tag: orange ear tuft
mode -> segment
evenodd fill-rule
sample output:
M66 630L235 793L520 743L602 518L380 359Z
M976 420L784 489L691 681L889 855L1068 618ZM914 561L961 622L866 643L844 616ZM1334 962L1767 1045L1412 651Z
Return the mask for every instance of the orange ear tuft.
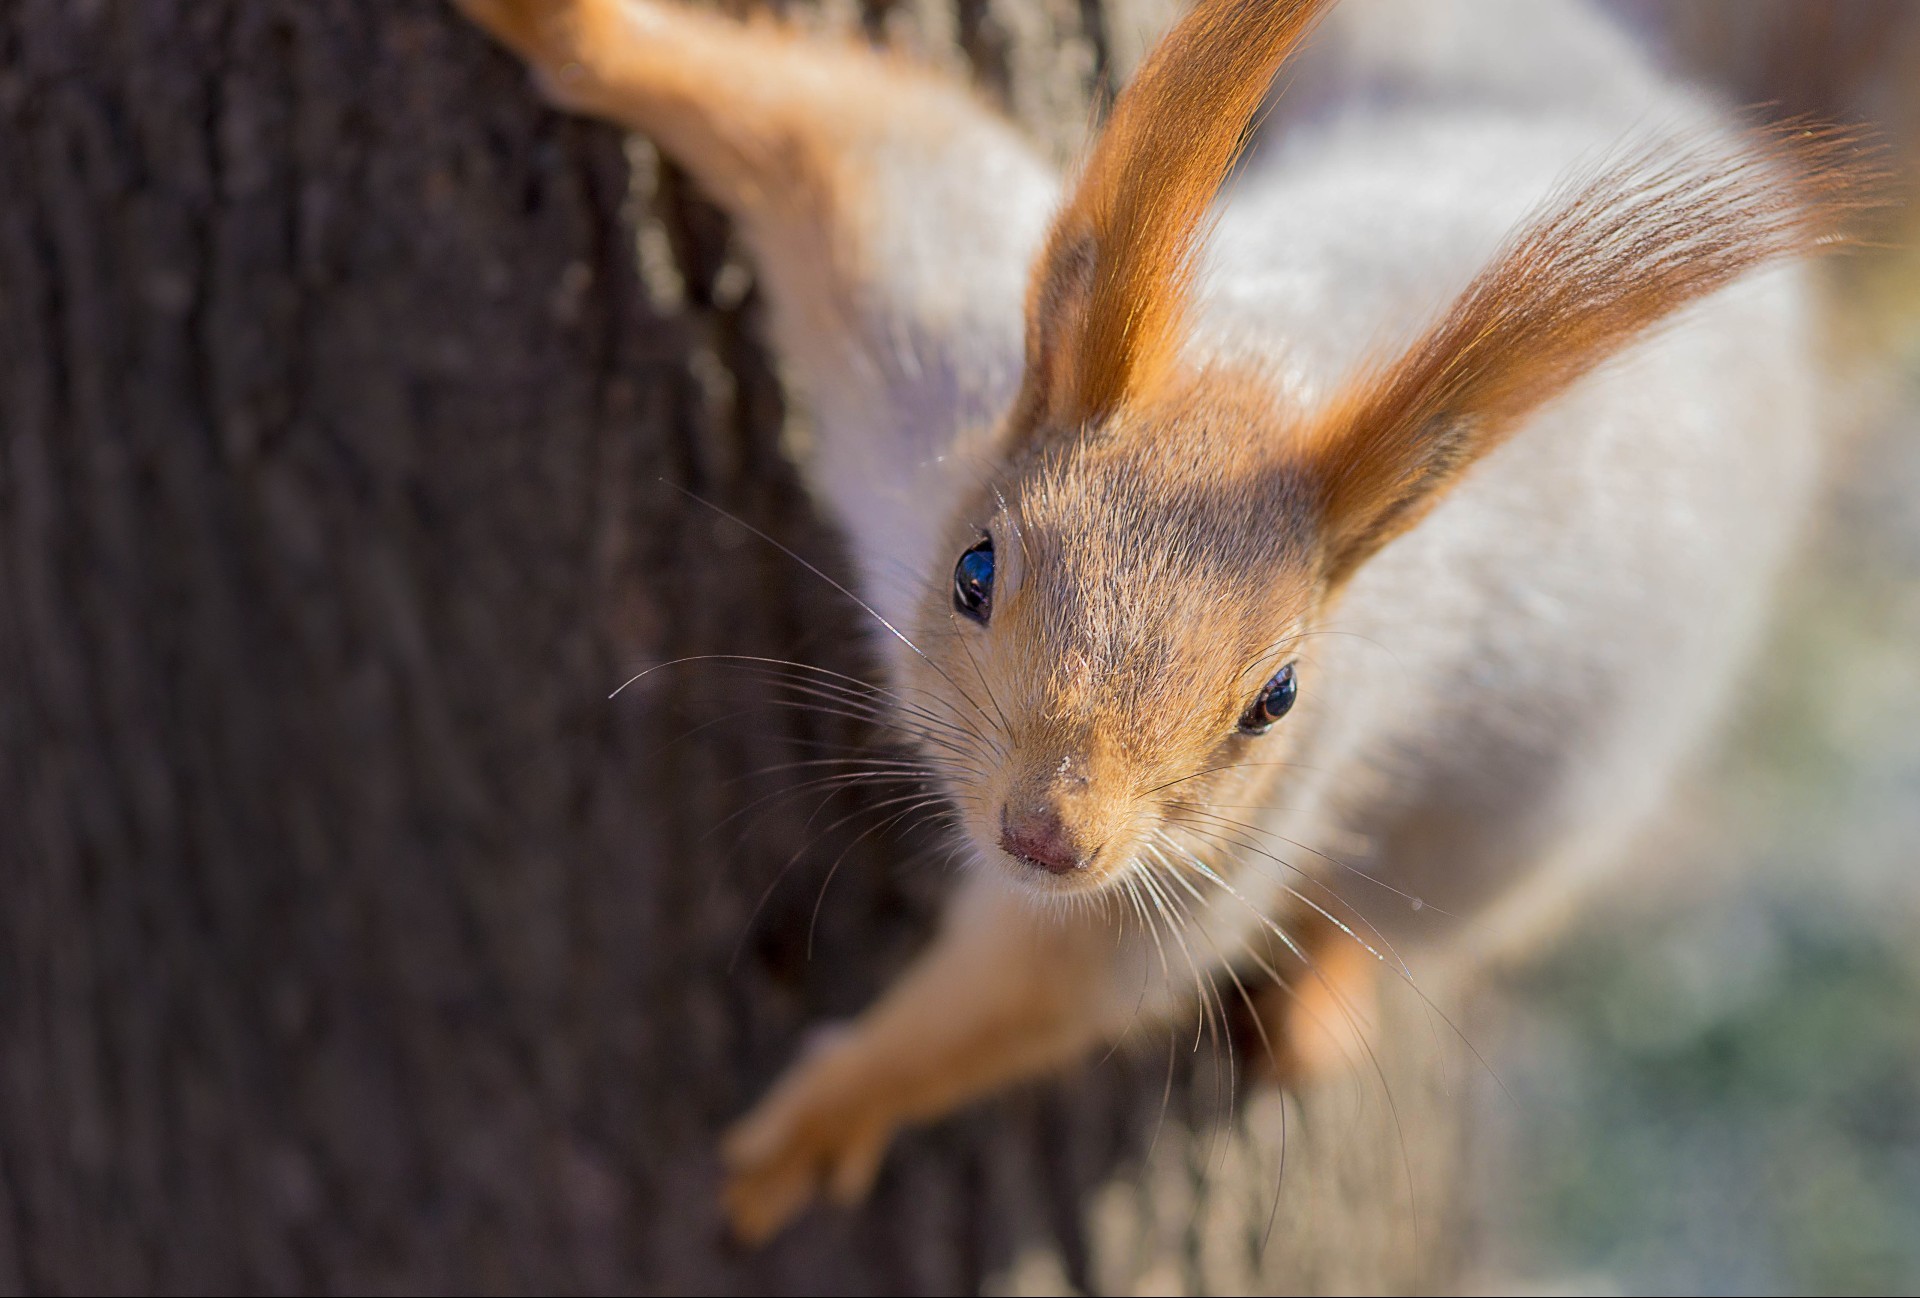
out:
M1869 206L1880 175L1862 164L1858 135L1795 124L1732 145L1666 140L1639 147L1569 188L1523 225L1445 314L1404 355L1366 371L1330 405L1309 445L1321 494L1327 580L1337 586L1385 542L1415 523L1466 466L1504 440L1523 418L1655 325L1758 267L1844 243L1843 218Z
M1238 155L1277 70L1330 0L1200 0L1152 52L1113 110L1071 199L1058 216L1036 270L1029 301L1026 384L1016 422L1077 425L1099 418L1166 375L1178 354L1199 231L1220 185Z

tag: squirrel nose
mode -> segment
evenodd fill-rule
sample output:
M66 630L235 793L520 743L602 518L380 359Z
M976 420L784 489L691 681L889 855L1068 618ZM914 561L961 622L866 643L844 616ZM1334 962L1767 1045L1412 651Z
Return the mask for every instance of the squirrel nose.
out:
M1003 810L1001 846L1011 855L1056 875L1064 875L1085 867L1091 855L1083 857L1078 850L1071 835L1055 810L1049 808L1016 814Z

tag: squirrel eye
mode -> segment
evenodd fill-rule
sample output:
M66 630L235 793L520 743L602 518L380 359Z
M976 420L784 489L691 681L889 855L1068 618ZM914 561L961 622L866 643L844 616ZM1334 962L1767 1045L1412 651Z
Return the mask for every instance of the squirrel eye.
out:
M995 571L995 555L991 537L985 537L961 555L954 571L953 600L957 610L984 625L990 616Z
M1263 734L1291 709L1297 695L1297 677L1294 663L1288 663L1273 676L1241 717L1237 727L1242 733L1250 735Z

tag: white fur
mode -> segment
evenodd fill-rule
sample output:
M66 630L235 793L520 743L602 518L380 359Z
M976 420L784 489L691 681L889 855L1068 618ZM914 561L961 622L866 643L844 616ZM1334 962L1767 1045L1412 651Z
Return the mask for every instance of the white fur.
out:
M1302 707L1312 774L1289 787L1274 828L1306 844L1365 838L1365 866L1395 888L1458 914L1489 906L1521 881L1600 863L1644 816L1719 706L1813 486L1817 395L1801 274L1789 268L1738 286L1690 312L1580 384L1480 465L1432 515L1371 562L1351 586L1329 635L1314 642L1302 697L1338 700L1326 713ZM1662 80L1624 35L1588 8L1560 0L1363 0L1340 7L1289 71L1291 84L1263 147L1227 192L1205 267L1199 351L1266 360L1308 404L1384 344L1404 340L1485 264L1504 236L1576 167L1646 130L1721 131L1728 123L1689 90ZM897 624L925 582L944 583L951 556L934 552L934 537L975 468L963 443L1004 408L1018 379L1022 290L1058 184L1011 137L980 137L970 186L931 179L938 160L893 159L872 227L880 262L902 273L868 300L863 359L880 383L849 383L845 366L808 360L806 340L782 336L821 422L812 480L851 536L870 600ZM1418 933L1462 937L1430 910Z

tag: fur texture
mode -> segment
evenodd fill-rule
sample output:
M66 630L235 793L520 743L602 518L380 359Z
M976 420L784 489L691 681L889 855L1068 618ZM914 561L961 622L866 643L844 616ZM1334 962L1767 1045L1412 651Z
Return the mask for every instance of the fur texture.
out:
M1060 184L1013 133L959 92L882 59L672 8L613 0L459 0L462 7L527 58L561 101L650 133L740 219L770 290L775 340L820 425L808 479L849 532L888 669L891 716L958 814L973 869L934 948L870 1013L795 1068L728 1138L729 1208L743 1237L764 1238L821 1191L861 1194L893 1130L1113 1040L1139 1017L1191 1013L1209 965L1232 958L1281 988L1273 1064L1283 1071L1342 1053L1307 1021L1347 1016L1392 943L1461 951L1519 926L1489 917L1592 870L1642 818L1715 711L1814 483L1819 408L1799 257L1828 243L1862 191L1848 140L1812 131L1756 134L1657 74L1625 37L1575 3L1377 0L1336 10L1315 33L1279 113L1216 204L1276 68L1331 6L1290 0L1201 0L1147 61L1063 202ZM985 624L955 612L954 560L987 537L999 566ZM1299 668L1299 705L1266 734L1235 724L1286 663ZM1006 847L1041 824L1075 868L1044 872Z

